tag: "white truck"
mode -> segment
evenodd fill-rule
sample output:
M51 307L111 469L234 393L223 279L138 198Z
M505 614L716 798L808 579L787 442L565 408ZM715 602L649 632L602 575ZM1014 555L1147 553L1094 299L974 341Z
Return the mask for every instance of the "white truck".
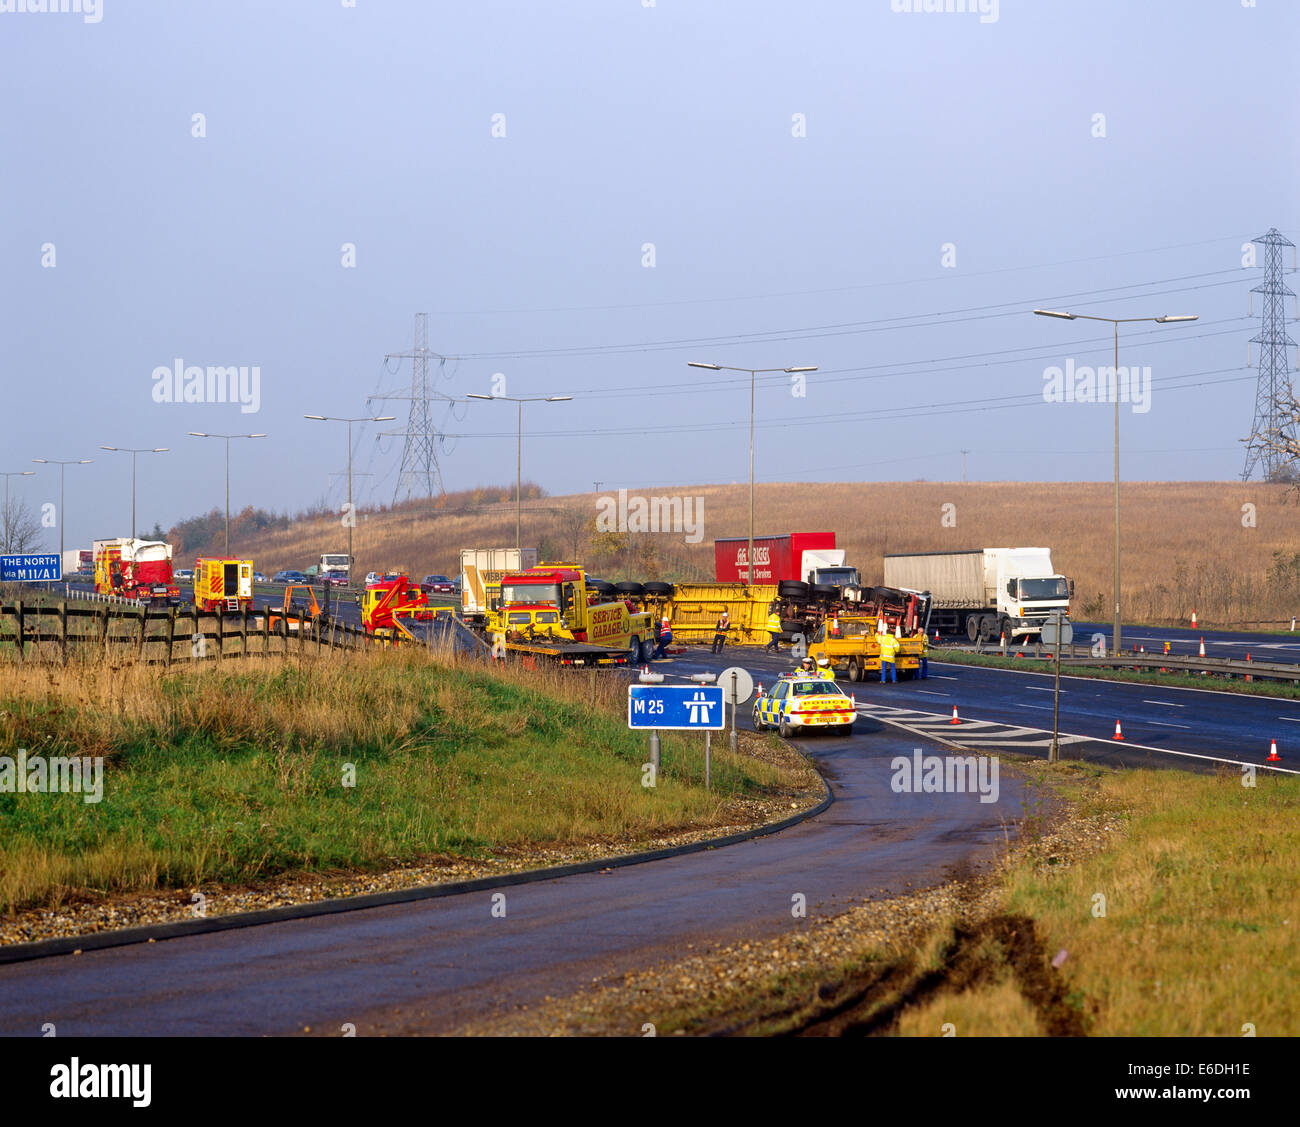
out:
M482 625L489 610L497 609L500 597L500 582L503 575L536 567L538 563L538 552L536 548L463 549L460 556L460 580L461 616L468 623Z
M350 558L347 553L327 553L320 556L316 575L322 583L329 582L339 585L346 585L350 578Z
M884 555L884 585L930 592L932 600L929 627L951 634L965 633L970 640L996 641L1004 634L1009 645L1016 639L1039 637L1046 618L1060 612L1068 622L1069 602L1074 590L1073 580L1054 571L1048 547L1013 547L907 554Z

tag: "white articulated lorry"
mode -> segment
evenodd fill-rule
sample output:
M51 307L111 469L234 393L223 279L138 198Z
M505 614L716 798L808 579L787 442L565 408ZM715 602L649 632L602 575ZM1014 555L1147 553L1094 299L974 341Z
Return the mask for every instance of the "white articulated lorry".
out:
M538 565L538 552L536 548L463 549L460 558L460 582L461 616L467 623L482 625L490 611L498 609L500 600L500 582L503 575L513 572L523 572Z
M932 598L930 628L953 634L965 633L970 640L997 641L1004 633L1009 644L1016 639L1040 637L1044 620L1059 612L1067 622L1074 581L1054 571L1048 547L1017 547L907 554L884 555L884 585L930 592Z

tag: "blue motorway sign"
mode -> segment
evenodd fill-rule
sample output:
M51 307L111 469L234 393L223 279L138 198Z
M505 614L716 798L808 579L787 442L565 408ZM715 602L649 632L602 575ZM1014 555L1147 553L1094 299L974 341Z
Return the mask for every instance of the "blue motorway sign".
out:
M0 555L0 581L7 582L36 581L58 581L62 578L61 574L60 557L56 552L51 554Z
M628 710L628 728L636 729L722 730L724 726L723 691L719 686L644 684L629 685Z

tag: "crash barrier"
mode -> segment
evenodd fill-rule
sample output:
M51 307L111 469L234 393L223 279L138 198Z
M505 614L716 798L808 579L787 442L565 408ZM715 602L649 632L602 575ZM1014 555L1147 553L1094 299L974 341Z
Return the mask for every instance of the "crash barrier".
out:
M66 663L71 656L125 659L169 666L176 662L247 656L300 656L329 649L360 650L369 648L376 643L363 629L334 621L324 622L301 610L285 612L277 609L274 629L266 611L204 613L195 608L158 608L86 601L84 605L62 599L0 604L0 660Z

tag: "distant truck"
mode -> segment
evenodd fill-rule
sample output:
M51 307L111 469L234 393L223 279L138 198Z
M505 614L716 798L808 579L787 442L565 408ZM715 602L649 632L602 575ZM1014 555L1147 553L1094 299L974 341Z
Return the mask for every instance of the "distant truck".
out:
M94 550L78 549L67 549L63 552L62 563L62 573L66 576L78 573L88 573L93 571Z
M908 554L885 554L884 579L887 586L931 593L930 627L951 634L965 633L970 640L995 641L1004 634L1009 645L1016 638L1039 638L1045 620L1057 611L1068 621L1069 602L1074 590L1073 580L1054 571L1048 547L1016 547Z
M813 532L758 536L754 538L753 584L777 584L788 581L856 588L860 585L859 569L845 565L845 550L835 548L835 532ZM749 582L748 537L729 537L715 540L715 577L720 582Z
M488 614L500 607L500 581L506 573L527 571L538 564L538 551L534 548L490 548L486 549L465 549L460 553L461 616L468 623L481 626L486 622Z
M173 575L172 562L173 549L170 544L133 538L95 540L93 552L94 585L96 593L158 604L176 606L181 602L179 587Z
M233 558L200 558L196 562L194 570L194 604L201 612L210 613L220 610L231 613L252 609L252 561Z
M327 582L337 585L347 585L350 578L350 558L347 553L328 553L321 555L316 570L316 574L322 582Z

